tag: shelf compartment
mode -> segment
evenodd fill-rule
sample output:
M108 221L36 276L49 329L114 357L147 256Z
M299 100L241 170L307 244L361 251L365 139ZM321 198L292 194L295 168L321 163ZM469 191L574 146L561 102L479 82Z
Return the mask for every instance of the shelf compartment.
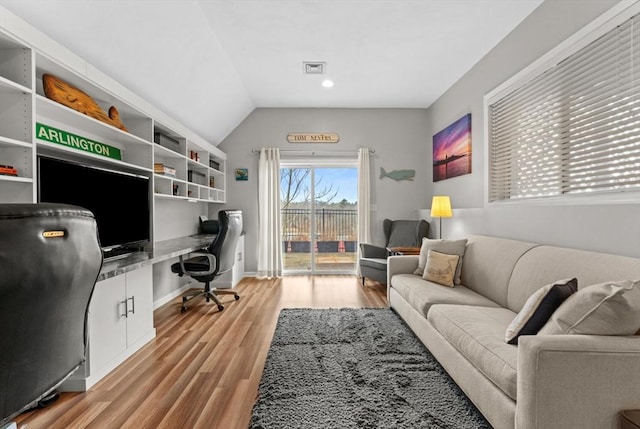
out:
M30 143L32 140L32 111L31 94L30 94L11 88L0 86L0 135L9 139Z
M147 141L151 141L150 126L142 127L137 126L139 121L150 122L151 118L139 110L133 107L128 103L105 90L99 85L92 84L88 81L86 76L80 75L59 64L55 60L36 52L36 93L41 97L46 99L44 92L42 81L42 75L46 73L50 74L64 81L89 95L106 113L112 105L116 108L124 125L129 130L129 134L134 135ZM131 122L132 126L128 126Z
M0 201L16 203L31 203L35 202L36 195L35 194L35 188L33 185L33 179L29 178L6 176L0 176Z
M0 77L7 80L15 83L29 91L32 86L32 50L13 40L4 35L0 35Z
M0 165L9 165L13 167L17 170L18 176L0 175L0 178L7 179L26 179L30 180L33 176L33 148L29 146L17 145L0 145Z
M37 94L36 101L37 120L42 123L86 138L118 148L122 151L122 161L136 166L149 168L152 164L152 143L134 135L123 131L59 104ZM66 148L75 152L82 152L77 150Z
M195 199L197 200L201 199L200 194L200 187L194 184L190 183L188 185L187 193L187 197L191 199Z
M185 161L183 157L169 156L168 157L162 156L156 153L154 157L154 164L162 164L175 169L175 178L186 182L187 176L187 170Z
M36 95L36 110L38 118L51 119L63 124L62 126L74 129L81 133L86 132L100 136L104 139L106 137L115 142L134 145L151 146L151 142L133 134L124 131L74 110L47 98L41 95Z
M5 92L14 91L26 94L30 94L33 92L29 88L13 81L4 77L0 74L0 92L5 93Z
M187 182L177 179L157 174L154 174L154 196L177 197L187 197Z
M162 148L180 156L185 157L187 153L187 146L186 139L169 128L160 123L154 121L153 134L153 140L156 146ZM175 145L171 143L175 141Z
M189 169L187 172L187 181L194 184L202 186L206 186L207 184L207 176L205 172L200 171L196 169Z

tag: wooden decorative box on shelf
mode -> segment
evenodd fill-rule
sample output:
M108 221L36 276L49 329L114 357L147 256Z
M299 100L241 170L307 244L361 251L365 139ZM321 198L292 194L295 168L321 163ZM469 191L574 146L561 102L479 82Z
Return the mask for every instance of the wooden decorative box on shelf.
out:
M79 112L113 126L126 132L129 132L120 119L120 114L115 106L111 106L106 114L99 105L95 102L93 98L83 91L57 77L45 72L42 77L44 93L46 97Z

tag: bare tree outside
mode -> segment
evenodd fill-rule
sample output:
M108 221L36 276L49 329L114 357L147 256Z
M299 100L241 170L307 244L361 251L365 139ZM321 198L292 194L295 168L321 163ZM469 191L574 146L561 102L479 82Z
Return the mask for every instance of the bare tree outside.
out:
M284 209L288 208L292 202L306 203L310 203L311 191L308 178L311 170L306 168L283 168L281 171L281 178L280 182L281 188L281 208ZM314 188L315 192L316 200L325 203L330 203L338 194L340 188L334 189L333 184L321 188L322 177L316 180Z

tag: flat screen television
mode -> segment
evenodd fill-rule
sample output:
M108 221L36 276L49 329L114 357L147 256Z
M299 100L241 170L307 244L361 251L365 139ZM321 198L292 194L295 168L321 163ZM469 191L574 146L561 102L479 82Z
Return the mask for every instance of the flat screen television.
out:
M83 207L94 213L97 224L100 243L105 253L105 259L127 250L136 249L150 241L150 185L148 177L43 156L38 156L38 202L53 202L71 204Z

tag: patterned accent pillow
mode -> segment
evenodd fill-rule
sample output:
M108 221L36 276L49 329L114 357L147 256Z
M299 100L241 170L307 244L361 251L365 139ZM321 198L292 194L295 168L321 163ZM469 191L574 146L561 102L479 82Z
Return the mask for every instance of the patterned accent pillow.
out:
M423 238L419 258L418 267L413 273L422 277L424 274L429 249L437 252L452 255L458 255L459 257L458 263L455 270L454 285L461 285L461 273L463 257L466 249L467 239L453 240L433 239Z
M624 281L612 281L589 286L581 289L569 299L562 304L537 334L541 335L568 334L603 335L634 335L640 328L640 281L622 280Z
M577 279L573 278L559 281L545 286L539 289L530 296L521 310L508 327L506 332L505 339L507 343L517 345L519 336L524 335L535 335L547 322L557 308L568 298L577 291Z
M449 287L454 287L454 278L457 264L460 258L458 255L453 255L437 252L432 250L428 250L427 260L423 275L424 279Z

